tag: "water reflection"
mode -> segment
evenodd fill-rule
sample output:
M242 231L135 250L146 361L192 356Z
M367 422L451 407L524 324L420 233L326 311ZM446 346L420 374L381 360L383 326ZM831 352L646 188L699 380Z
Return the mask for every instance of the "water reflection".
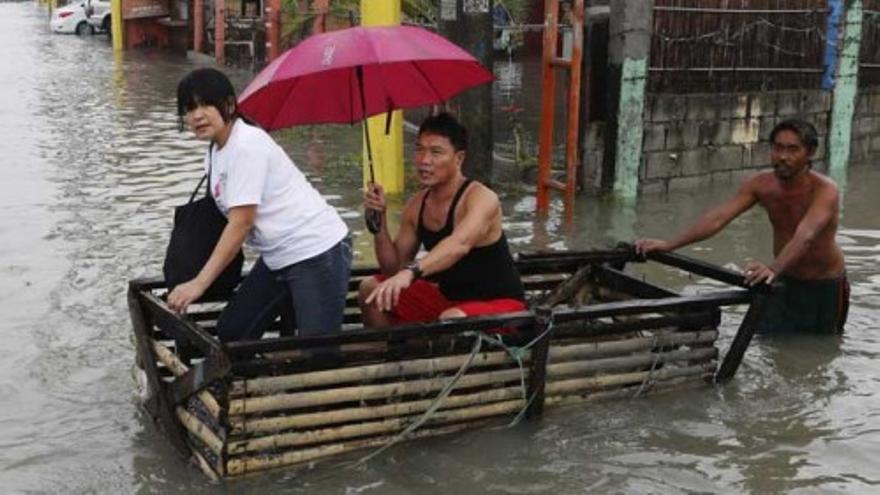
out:
M0 62L16 70L0 71L0 82L8 96L0 113L0 153L8 166L0 167L0 202L2 334L5 352L0 360L0 480L6 492L208 492L218 490L182 461L132 402L128 370L133 354L124 295L126 279L158 273L175 204L185 201L200 176L204 145L178 130L174 104L176 82L198 62L157 54L130 52L115 59L105 40L49 36L43 11L29 3L0 3ZM331 464L280 473L234 485L233 491L260 492L277 489L297 493L477 493L581 493L585 491L628 493L828 491L871 493L880 482L875 466L880 453L880 382L876 368L880 342L875 331L880 310L880 233L876 212L876 191L880 189L880 170L865 167L850 170L839 234L854 291L849 324L841 342L832 338L756 339L736 379L728 386L551 411L543 421L505 430L478 431L395 448L360 471L344 471ZM732 194L736 184L722 184L704 190L641 198L630 206L595 198L578 198L573 225L564 223L561 198L555 195L548 215L536 218L532 189L501 191L508 236L515 250L601 248L640 236L662 236L682 228L720 198ZM322 126L278 133L278 140L310 175L355 232L357 263L372 263L372 241L362 226L360 127ZM712 240L686 249L684 253L734 268L750 258L768 259L771 235L766 216L757 209L740 218ZM539 74L532 62L514 60L499 64L500 83L495 102L511 98L527 109L520 114L526 125L537 125ZM719 288L717 283L654 267L643 274L661 284L690 293ZM727 347L743 309L727 312L722 323L722 351ZM235 86L242 88L250 74L231 71ZM393 198L392 211L401 211L402 198Z

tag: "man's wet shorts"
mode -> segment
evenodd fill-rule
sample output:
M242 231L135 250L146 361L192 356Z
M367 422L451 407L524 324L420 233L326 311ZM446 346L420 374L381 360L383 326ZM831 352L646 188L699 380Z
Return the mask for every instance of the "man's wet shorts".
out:
M766 333L787 332L797 332L842 334L849 309L850 286L844 273L839 278L820 280L803 280L783 275L778 280L784 286L770 295L765 315L759 330Z
M426 322L438 320L442 312L454 307L459 309L469 317L523 311L527 309L525 302L516 299L506 298L487 300L455 301L447 299L436 284L423 279L418 279L402 292L397 305L391 313L392 322L396 324ZM380 281L385 279L380 275L375 277Z

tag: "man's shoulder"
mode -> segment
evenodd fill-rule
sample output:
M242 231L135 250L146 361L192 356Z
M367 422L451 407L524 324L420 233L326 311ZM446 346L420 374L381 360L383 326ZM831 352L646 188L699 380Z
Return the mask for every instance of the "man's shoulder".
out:
M408 217L415 218L420 208L425 195L428 190L423 188L411 195L406 201L401 215L406 219Z
M811 170L810 173L811 180L819 187L825 190L830 191L837 191L838 187L836 183L830 178L825 175L815 171Z
M775 179L775 173L771 170L763 170L761 171L755 172L748 175L743 179L742 184L745 185L761 185L773 182Z
M468 199L472 200L489 201L499 202L499 199L496 193L489 187L477 180L472 180L467 192Z

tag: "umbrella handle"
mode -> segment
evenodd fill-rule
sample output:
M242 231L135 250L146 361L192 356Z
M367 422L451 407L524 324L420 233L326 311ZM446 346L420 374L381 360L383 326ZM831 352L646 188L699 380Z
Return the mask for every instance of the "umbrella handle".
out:
M369 208L365 210L365 220L368 231L372 234L377 234L381 229L383 221L383 216L381 211Z

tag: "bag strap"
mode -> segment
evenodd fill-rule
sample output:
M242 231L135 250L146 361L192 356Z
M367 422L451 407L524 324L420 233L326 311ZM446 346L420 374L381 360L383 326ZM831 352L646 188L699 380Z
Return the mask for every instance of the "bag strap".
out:
M212 169L213 161L213 147L214 145L213 140L209 146L209 170L207 174L203 175L190 197L189 202L190 204L194 201L197 194L203 183L208 179L205 188L205 197L210 196L210 178Z

